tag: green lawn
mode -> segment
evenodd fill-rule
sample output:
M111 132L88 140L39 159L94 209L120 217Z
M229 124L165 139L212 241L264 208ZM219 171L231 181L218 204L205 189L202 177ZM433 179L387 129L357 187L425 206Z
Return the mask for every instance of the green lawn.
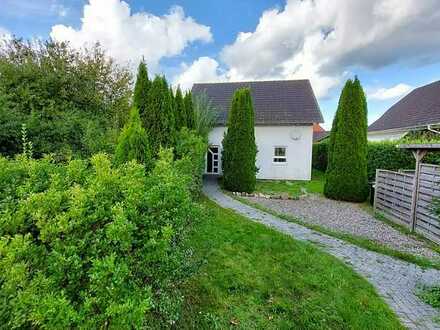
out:
M274 194L288 193L291 197L295 198L300 196L302 188L306 190L309 194L310 193L322 194L324 185L324 173L313 169L312 176L312 180L308 181L298 181L276 180L257 180L256 188L256 192L273 195Z
M320 251L308 243L299 242L262 225L254 223L231 211L223 209L208 201L203 201L206 217L203 222L197 224L191 235L190 244L195 253L197 259L201 261L201 268L184 284L184 308L182 317L176 328L226 328L233 327L244 329L397 329L402 328L396 317L378 296L372 286L346 266L333 257Z

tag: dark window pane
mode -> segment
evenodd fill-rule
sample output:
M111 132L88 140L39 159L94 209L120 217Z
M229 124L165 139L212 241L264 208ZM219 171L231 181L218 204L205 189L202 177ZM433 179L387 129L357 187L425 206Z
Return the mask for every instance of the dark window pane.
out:
M283 158L286 154L286 148L282 147L276 147L275 150L275 156L283 156Z
M207 158L207 171L208 173L212 173L212 162L213 162L212 158L212 154L209 152L208 151Z

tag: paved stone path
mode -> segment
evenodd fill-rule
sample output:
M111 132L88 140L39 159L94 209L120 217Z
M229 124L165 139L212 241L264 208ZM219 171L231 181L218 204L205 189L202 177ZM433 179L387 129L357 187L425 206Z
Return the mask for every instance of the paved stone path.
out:
M364 249L343 241L314 231L294 223L289 222L244 204L224 194L220 189L216 181L207 179L204 183L203 192L212 200L223 207L231 209L255 221L266 225L291 236L296 239L316 243L318 247L335 256L351 266L356 271L368 280L376 289L381 296L395 312L403 324L410 329L440 329L440 325L435 323L432 319L439 314L435 309L421 301L414 293L417 285L432 285L440 282L440 271L432 269L425 270L418 266Z

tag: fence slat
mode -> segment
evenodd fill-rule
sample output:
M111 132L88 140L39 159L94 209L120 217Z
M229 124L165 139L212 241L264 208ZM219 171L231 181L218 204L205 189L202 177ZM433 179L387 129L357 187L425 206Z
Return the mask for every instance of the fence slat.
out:
M393 221L407 227L411 227L411 206L413 202L414 175L409 173L396 172L387 170L377 170L376 175L375 198L375 208L385 214ZM425 164L420 164L420 173L418 183L418 190L415 213L415 231L435 242L440 243L440 222L437 216L432 213L431 205L433 198L440 198L440 166Z

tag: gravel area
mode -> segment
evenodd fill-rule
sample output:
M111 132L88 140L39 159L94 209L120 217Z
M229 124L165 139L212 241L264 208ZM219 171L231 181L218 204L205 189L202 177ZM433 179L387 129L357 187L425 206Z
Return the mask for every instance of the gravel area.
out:
M298 217L304 222L311 224L319 225L328 229L363 237L376 241L396 250L433 259L440 258L440 255L428 248L425 243L406 235L386 224L378 220L354 203L343 202L331 200L317 195L309 195L298 200L279 200L254 197L246 197L246 199L282 214Z

